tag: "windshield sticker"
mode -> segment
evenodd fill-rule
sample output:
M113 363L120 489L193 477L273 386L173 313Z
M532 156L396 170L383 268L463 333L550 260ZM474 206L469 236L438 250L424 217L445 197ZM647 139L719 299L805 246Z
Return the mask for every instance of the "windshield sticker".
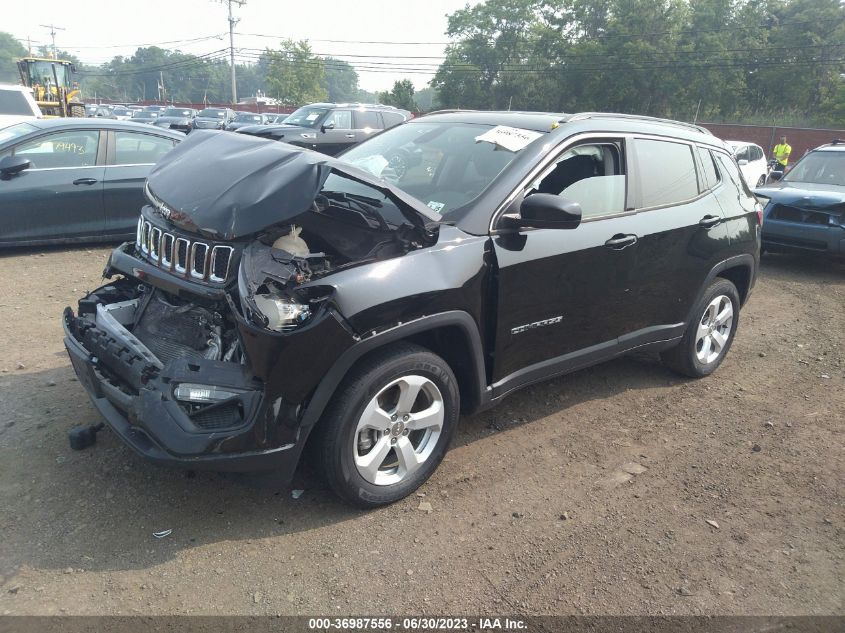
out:
M427 204L428 207L432 209L440 214L445 207L445 203L438 202L434 201L429 201Z
M368 172L377 177L381 177L382 173L389 163L385 157L381 155L372 155L364 158L349 161L349 162L359 168Z
M533 141L542 136L540 132L505 126L497 126L475 138L475 142L488 142L512 152L518 152Z
M307 115L306 120L309 121L313 121L320 117L320 113L311 113Z

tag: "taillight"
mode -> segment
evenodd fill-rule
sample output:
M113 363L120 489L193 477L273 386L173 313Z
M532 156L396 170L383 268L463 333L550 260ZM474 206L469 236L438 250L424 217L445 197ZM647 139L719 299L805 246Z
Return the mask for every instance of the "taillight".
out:
M763 215L764 209L761 203L757 201L754 208L756 213L759 227L763 225Z

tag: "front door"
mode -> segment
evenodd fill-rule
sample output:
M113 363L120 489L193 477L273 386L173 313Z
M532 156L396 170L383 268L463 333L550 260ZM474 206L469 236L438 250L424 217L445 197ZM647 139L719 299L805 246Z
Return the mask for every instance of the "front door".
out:
M316 150L322 153L333 156L355 143L355 131L353 127L352 114L351 110L333 110L326 118L318 129L316 142L314 146Z
M535 193L553 193L580 203L582 207L582 223L574 230L530 229L494 236L493 242L498 268L498 305L493 376L494 396L505 392L518 383L530 381L532 372L547 373L553 364L569 370L615 353L618 335L625 333L629 305L637 289L632 288L630 273L635 263L637 250L636 217L627 211L627 188L626 142L622 137L585 141L567 149L553 166L526 188L525 196Z
M0 243L49 241L71 241L76 238L92 237L101 234L104 228L103 189L104 168L98 161L99 146L100 132L96 130L66 130L43 135L14 146L12 154L29 159L31 164L29 168L5 180L0 180Z

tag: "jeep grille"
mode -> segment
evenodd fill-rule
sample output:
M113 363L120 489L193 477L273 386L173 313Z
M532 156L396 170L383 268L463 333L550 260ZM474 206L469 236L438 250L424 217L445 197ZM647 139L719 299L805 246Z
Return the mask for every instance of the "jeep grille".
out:
M141 217L138 223L136 238L136 247L150 262L167 271L199 281L218 283L223 283L227 280L234 250L231 246L210 244L206 242L190 240L162 230Z

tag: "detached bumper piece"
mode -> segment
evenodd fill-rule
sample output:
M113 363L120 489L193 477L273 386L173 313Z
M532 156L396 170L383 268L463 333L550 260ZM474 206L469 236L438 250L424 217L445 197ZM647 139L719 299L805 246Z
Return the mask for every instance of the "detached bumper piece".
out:
M80 317L67 307L63 313L64 341L75 372L94 405L116 433L143 458L163 464L194 469L225 471L275 470L288 480L293 474L299 455L295 429L278 422L282 402L267 403L262 383L254 378L246 365L187 355L163 362L123 325L133 323L139 303L137 299L104 304L93 299L80 301Z

